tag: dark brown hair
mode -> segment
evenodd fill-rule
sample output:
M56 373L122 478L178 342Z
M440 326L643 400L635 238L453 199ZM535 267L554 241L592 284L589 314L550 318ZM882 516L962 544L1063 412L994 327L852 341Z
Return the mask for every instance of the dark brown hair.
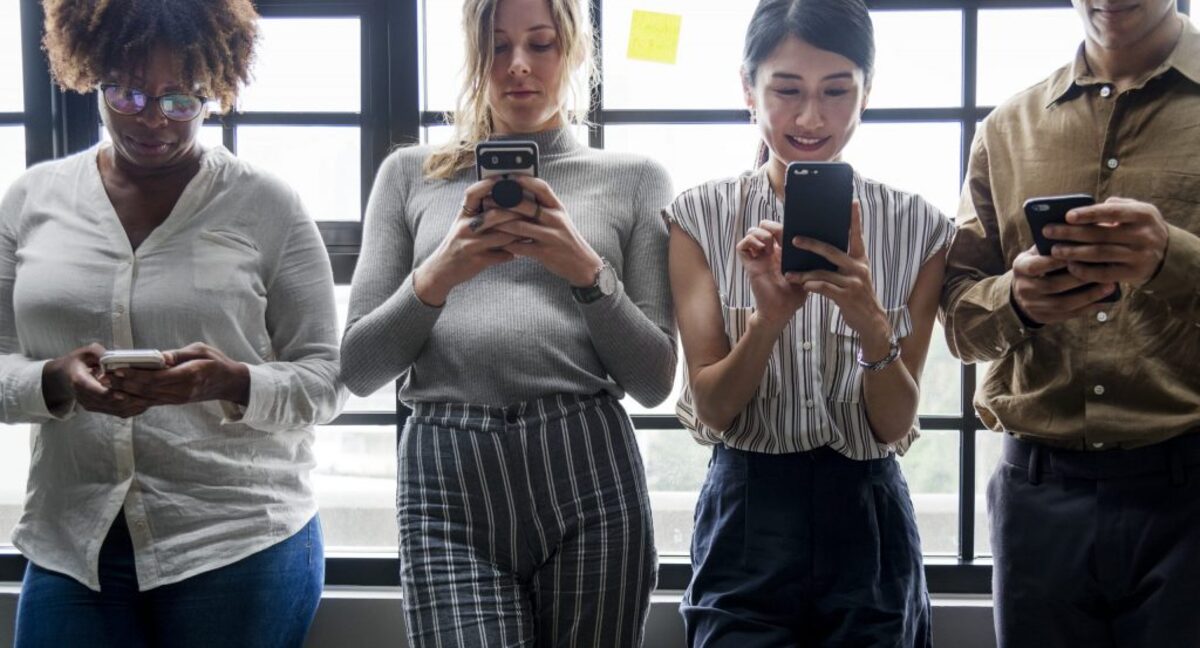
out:
M83 93L89 92L111 71L137 70L156 47L164 46L180 57L185 83L202 85L208 97L219 101L227 111L234 106L240 86L248 82L258 33L258 15L250 0L43 0L45 15L45 36L43 42L54 78L63 88Z

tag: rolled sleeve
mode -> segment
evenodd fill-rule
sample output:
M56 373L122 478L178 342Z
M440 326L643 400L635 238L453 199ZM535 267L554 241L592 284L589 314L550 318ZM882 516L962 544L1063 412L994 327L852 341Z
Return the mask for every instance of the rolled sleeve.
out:
M1142 292L1168 302L1171 306L1173 312L1194 322L1200 323L1200 283L1196 282L1200 274L1200 237L1173 225L1168 225L1169 232L1166 254L1162 266L1157 274L1141 288Z

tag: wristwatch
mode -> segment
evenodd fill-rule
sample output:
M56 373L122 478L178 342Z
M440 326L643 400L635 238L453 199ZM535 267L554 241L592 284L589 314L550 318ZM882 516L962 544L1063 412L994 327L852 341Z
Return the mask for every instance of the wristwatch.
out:
M608 260L601 257L602 265L597 271L592 285L581 287L571 286L571 292L573 297L579 304L589 304L616 292L618 281L616 272Z
M857 362L864 370L873 372L882 370L893 363L901 357L901 349L898 341L894 333L889 337L889 351L887 355L880 360L873 362L864 361L861 345L857 354Z

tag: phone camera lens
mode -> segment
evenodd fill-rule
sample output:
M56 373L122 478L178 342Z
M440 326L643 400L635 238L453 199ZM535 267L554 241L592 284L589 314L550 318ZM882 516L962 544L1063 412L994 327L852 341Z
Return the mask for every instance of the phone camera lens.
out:
M498 165L500 161L499 156L493 155L491 158L491 163L494 165Z

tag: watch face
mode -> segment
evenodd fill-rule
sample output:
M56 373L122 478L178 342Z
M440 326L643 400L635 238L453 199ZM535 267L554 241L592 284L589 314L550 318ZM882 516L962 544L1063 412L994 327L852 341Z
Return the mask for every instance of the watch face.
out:
M617 278L615 270L611 266L606 263L601 269L597 278L597 286L604 295L610 295L616 292L617 284Z

